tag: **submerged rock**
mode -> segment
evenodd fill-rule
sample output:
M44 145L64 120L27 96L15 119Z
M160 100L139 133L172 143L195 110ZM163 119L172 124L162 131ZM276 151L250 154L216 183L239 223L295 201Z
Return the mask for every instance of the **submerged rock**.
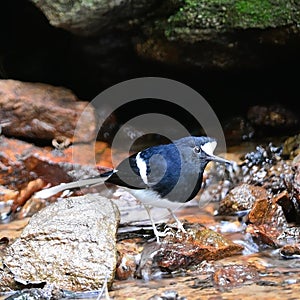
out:
M14 276L14 280L23 284L42 283L53 284L65 290L80 291L100 289L106 281L111 286L115 271L117 261L116 248L116 233L119 222L119 212L116 206L109 199L93 194L89 195L64 199L48 206L33 216L19 238L7 248L2 262ZM0 286L0 291L10 290L11 286Z

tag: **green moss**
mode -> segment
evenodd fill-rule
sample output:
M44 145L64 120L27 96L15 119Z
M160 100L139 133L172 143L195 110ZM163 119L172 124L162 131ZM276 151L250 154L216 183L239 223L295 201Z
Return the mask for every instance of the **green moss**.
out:
M283 26L297 21L297 17L295 12L293 11L293 7L291 1L283 0L272 1L268 0L242 0L236 2L233 8L232 22L235 27L250 28L261 28Z
M293 24L300 25L300 0L181 0L182 4L178 11L168 18L167 24L164 24L165 28L165 36L170 39L174 39L179 36L190 33L193 35L202 34L206 30L212 29L219 32L237 29L244 29L253 28L260 29L283 26Z

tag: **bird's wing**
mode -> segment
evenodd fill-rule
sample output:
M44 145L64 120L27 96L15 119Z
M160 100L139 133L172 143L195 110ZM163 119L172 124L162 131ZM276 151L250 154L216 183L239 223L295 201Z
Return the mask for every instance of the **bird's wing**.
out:
M140 170L137 164L137 159L136 161L137 154L134 154L124 160L117 166L116 171L111 176L106 179L105 183L110 183L121 186L126 187L133 189L143 189L147 188L147 185L143 180L140 174Z

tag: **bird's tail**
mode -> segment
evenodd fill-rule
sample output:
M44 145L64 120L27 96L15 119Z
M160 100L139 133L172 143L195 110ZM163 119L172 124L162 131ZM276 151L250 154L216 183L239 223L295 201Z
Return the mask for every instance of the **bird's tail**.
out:
M97 177L93 178L84 179L72 182L66 183L62 183L56 186L51 187L40 191L36 193L35 193L34 197L45 199L50 197L58 193L68 190L85 187L103 184L107 178L108 177L114 173L114 171L111 171L104 173Z

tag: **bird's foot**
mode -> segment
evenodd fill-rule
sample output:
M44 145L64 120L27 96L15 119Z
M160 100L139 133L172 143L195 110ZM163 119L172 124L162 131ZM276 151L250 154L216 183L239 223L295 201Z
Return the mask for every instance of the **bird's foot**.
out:
M173 217L177 224L177 226L178 230L184 232L182 233L187 233L181 222L177 217L172 211L172 210L169 209L169 211Z
M163 232L158 231L156 228L157 227L153 227L154 234L156 238L157 242L158 243L160 244L161 243L160 238L163 238L167 235L166 230Z
M183 225L179 220L175 220L177 221L177 226L178 230L184 233L188 233L187 232L183 226Z

